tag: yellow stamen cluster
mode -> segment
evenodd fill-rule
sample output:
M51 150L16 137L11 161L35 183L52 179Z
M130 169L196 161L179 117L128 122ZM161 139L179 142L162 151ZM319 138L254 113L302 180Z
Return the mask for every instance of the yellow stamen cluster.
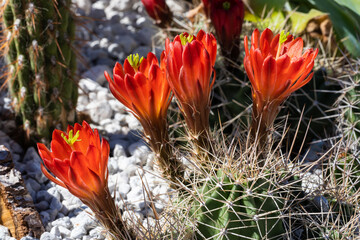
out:
M194 38L194 36L192 35L187 36L186 38L183 33L179 35L181 42L182 45L186 45L187 43L191 43Z
M81 141L79 138L78 140L79 136L79 132L78 130L74 136L73 134L73 130L70 130L68 134L68 138L62 133L61 132L61 136L65 141L65 142L71 146L77 141Z
M135 69L137 70L139 67L144 58L144 57L139 58L139 54L131 54L127 57L127 61L128 60L130 65Z

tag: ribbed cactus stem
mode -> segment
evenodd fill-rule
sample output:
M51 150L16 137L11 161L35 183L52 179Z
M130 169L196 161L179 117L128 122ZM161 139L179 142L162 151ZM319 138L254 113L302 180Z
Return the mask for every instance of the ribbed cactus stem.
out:
M35 137L48 138L53 129L57 127L66 127L68 123L75 121L75 110L77 99L77 84L74 78L76 69L76 56L72 50L75 34L75 26L74 15L71 11L71 0L52 1L38 0L8 0L1 17L7 35L5 43L2 49L7 58L9 75L8 85L17 114L21 117L25 131Z

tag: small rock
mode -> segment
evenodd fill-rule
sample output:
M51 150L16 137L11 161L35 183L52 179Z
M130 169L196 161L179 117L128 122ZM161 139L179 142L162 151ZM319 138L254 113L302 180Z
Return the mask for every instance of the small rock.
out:
M124 156L122 157L126 156L126 154L123 146L119 144L115 144L114 151L113 149L113 154L114 158L118 158L122 156Z
M70 237L74 239L81 238L86 234L87 234L87 233L86 229L82 226L78 226L74 228L71 232Z
M53 187L52 187L47 190L47 192L59 201L61 201L61 196L58 190L59 187L57 186Z
M141 56L145 57L147 56L150 51L151 53L151 48L147 46L141 46L133 50L134 53L138 53L140 57Z
M106 101L101 101L96 102L93 102L88 105L89 110L89 114L92 120L97 123L104 119L113 117L112 116L113 112L111 108L107 103Z
M37 240L39 239L29 236L25 236L20 239L21 240Z
M42 211L41 213L40 211L40 216L42 221L45 226L49 223L51 219L50 214L46 211Z
M63 206L61 202L59 200L55 198L54 197L51 201L50 205L50 209L51 209L59 211L61 210Z
M100 9L92 7L90 15L90 17L94 18L95 20L99 20L107 18L106 17L106 15L103 9Z
M58 227L56 226L55 226L51 229L50 233L56 236L57 237L61 237L61 235Z
M72 225L72 224L69 217L65 216L67 217L60 218L52 222L53 227L54 226L59 226L60 228L60 226L64 227L68 229L73 226Z
M76 3L78 8L82 9L83 11L84 9L85 14L88 15L90 14L92 5L91 0L77 0Z
M123 36L121 36L121 38L117 41L120 47L124 50L125 54L129 55L137 46L137 42L131 37L127 35Z
M0 239L4 239L8 236L10 236L9 229L7 227L0 225Z
M62 238L67 237L69 237L71 234L71 230L69 230L69 229L62 226L59 226L58 228Z
M106 71L109 73L113 72L112 71L107 65L98 65L91 68L82 75L83 79L84 78L90 79L102 85L107 81L104 75L104 71Z
M94 218L84 211L80 212L75 218L71 218L70 220L75 228L79 227L83 227L85 230L85 232L91 228L91 227L95 225L95 221Z
M92 237L94 239L101 240L105 239L104 233L105 233L102 227L97 227L95 228L91 230L90 229L89 236Z
M52 234L48 232L45 232L41 235L40 240L59 240L59 238L53 234Z
M35 207L39 212L47 210L49 207L49 203L46 201L42 201L37 203L36 202Z
M88 78L84 78L80 80L79 83L80 89L79 87L80 95L82 90L86 93L94 92L99 86L100 85L96 82Z

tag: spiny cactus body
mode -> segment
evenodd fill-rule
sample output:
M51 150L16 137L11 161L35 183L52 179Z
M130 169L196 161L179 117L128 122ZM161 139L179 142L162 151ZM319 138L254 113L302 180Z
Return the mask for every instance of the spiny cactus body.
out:
M75 80L76 62L76 57L72 47L75 36L75 29L74 16L71 10L71 0L48 1L38 0L31 1L27 0L9 0L3 7L2 18L5 32L2 49L8 63L8 83L9 91L13 100L15 111L21 116L24 128L28 134L39 137L49 137L51 130L60 124L64 127L75 120L75 110L78 93L77 84Z
M218 176L207 181L199 191L200 201L195 203L193 210L197 225L197 239L210 239L215 237L217 239L270 239L280 237L285 233L281 216L284 205L284 201L275 190L275 186L268 180L261 178L254 180L243 179L238 181L234 181L230 178L221 172L218 172Z

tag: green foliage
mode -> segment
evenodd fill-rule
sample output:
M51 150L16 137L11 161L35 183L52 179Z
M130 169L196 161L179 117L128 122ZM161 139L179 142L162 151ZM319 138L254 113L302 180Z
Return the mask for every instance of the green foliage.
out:
M35 137L48 138L55 127L61 126L65 128L69 122L75 121L75 113L78 91L75 79L76 63L76 56L72 48L75 36L75 27L74 16L71 10L71 0L57 1L50 1L38 0L34 1L22 0L12 0L6 2L2 16L3 24L6 29L5 34L4 54L7 58L9 75L8 82L9 91L13 99L15 110L21 118L25 132Z

